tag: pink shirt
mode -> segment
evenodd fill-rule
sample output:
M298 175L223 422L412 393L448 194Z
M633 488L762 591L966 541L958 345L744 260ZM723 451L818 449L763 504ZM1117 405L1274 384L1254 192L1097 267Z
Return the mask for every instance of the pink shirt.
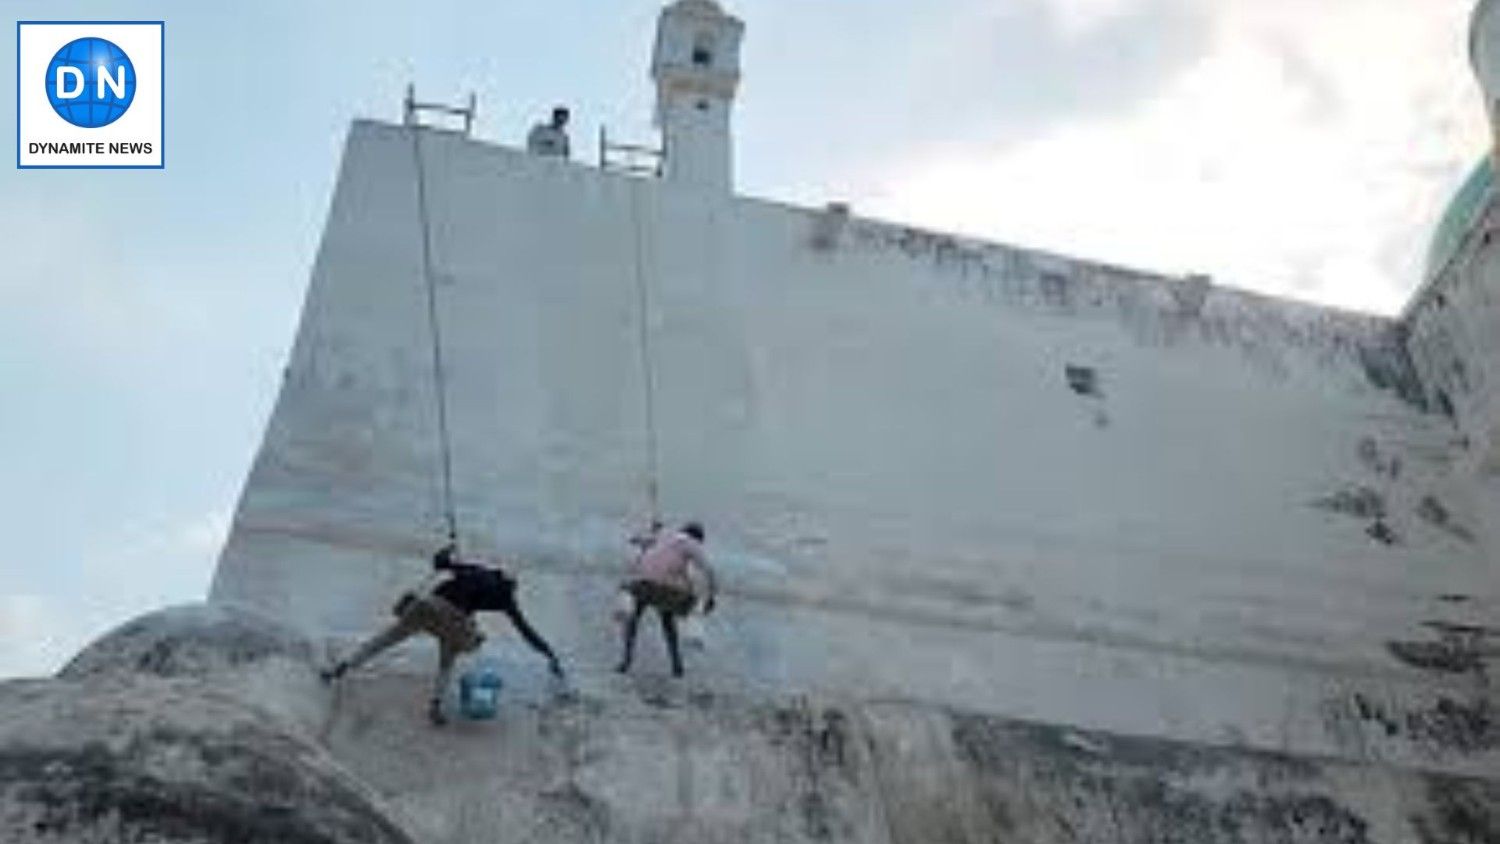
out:
M633 577L689 591L694 589L688 574L689 565L697 564L707 570L707 560L700 544L690 536L682 533L671 533L659 537L633 562Z

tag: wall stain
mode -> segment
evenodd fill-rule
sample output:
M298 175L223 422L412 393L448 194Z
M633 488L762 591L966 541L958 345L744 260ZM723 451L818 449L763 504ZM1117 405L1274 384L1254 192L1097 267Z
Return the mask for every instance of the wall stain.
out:
M1222 844L1255 841L1368 843L1370 834L1367 820L1318 786L1325 772L1320 762L1277 754L1221 748L1042 725L1008 722L984 716L953 714L953 742L960 759L971 768L979 799L997 828L1015 829L1041 815L1049 832L1041 840ZM1016 808L1006 795L1023 783L1022 797L1032 818L1018 818Z
M1420 844L1500 844L1500 785L1433 773L1425 778L1427 804L1422 811L1412 814L1408 819Z
M1438 640L1395 640L1387 642L1387 649L1399 660L1414 667L1448 673L1484 672L1485 639L1497 633L1489 628L1441 621L1426 621L1421 625L1437 632ZM1467 601L1467 596L1443 596L1440 600L1457 597L1462 601Z
M1353 484L1310 502L1310 507L1353 518L1370 520L1364 532L1371 540L1386 546L1401 545L1401 537L1390 525L1387 519L1388 509L1385 496L1379 491L1369 486Z
M1217 288L1203 278L1174 278L1107 264L1079 260L993 243L962 240L951 235L851 218L847 229L851 247L877 252L895 252L912 261L925 261L940 269L952 269L960 280L944 292L998 306L1069 317L1106 316L1116 318L1141 344L1169 346L1188 340L1237 349L1253 363L1277 378L1289 377L1289 355L1298 354L1321 368L1351 367L1376 389L1394 392L1398 398L1425 411L1425 394L1407 352L1404 329L1388 318L1342 312L1247 292Z
M612 818L607 804L583 791L576 783L570 780L555 788L543 792L539 795L543 818L530 832L532 840L553 841L605 842L611 840Z
M1424 521L1433 526L1442 530L1463 541L1471 543L1475 542L1474 534L1470 530L1454 521L1449 511L1436 496L1428 495L1423 498L1416 508L1416 515Z
M785 748L794 764L793 779L796 784L795 813L799 820L802 833L813 841L836 841L851 840L856 837L854 822L839 808L849 803L860 790L859 782L865 774L855 763L850 753L850 718L842 709L835 707L816 707L806 698L799 698L789 706L778 707L771 712L769 736L772 745Z
M1311 506L1334 513L1362 519L1378 520L1385 517L1387 510L1384 496L1378 491L1370 487L1361 485L1352 485L1312 501Z
M1360 364L1369 383L1378 389L1391 391L1402 401L1415 408L1424 412L1429 410L1424 387L1407 348L1405 329L1399 323L1390 326L1376 342L1361 346L1358 355Z
M1423 748L1431 755L1453 754L1468 755L1488 752L1500 747L1500 727L1494 707L1485 699L1466 701L1445 695L1439 696L1430 706L1402 707L1374 700L1361 693L1355 693L1350 700L1350 712L1358 721L1376 726L1386 738L1406 740Z
M1386 649L1398 660L1413 667L1445 673L1465 673L1482 670L1483 662L1477 650L1453 641L1411 641L1393 640L1386 642Z
M1356 456L1360 463L1376 475L1386 478L1395 479L1400 476L1402 469L1402 462L1399 456L1387 456L1382 452L1376 439L1366 435L1360 439L1356 448Z

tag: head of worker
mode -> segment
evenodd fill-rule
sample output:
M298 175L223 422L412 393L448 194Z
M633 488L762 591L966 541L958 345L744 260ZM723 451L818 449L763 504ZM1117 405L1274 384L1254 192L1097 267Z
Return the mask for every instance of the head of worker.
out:
M696 521L689 521L684 524L680 530L684 534L692 538L700 543L704 542L706 534L701 523Z
M457 561L457 556L458 552L456 543L452 542L448 542L441 547L433 556L433 563L435 568L448 568L453 566Z
M559 129L563 128L568 124L570 117L570 110L565 107L559 106L552 109L551 122L552 127Z

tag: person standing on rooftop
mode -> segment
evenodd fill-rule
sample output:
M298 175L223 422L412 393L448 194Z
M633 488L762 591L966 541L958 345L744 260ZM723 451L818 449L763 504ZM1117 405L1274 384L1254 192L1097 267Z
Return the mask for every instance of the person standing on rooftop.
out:
M527 141L527 151L535 155L559 157L565 159L570 157L570 146L566 128L570 118L570 112L566 107L558 106L552 110L550 122L536 124L530 131Z

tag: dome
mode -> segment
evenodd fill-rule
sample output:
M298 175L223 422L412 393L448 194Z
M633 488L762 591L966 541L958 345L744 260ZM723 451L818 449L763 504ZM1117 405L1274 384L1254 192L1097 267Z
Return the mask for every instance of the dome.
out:
M702 21L738 21L715 0L676 0L663 9L662 14L667 15Z
M1495 0L1478 0L1471 12L1469 24L1469 56L1471 64L1483 82L1484 70L1483 61L1485 57L1483 53L1487 33L1484 28L1491 22L1490 16L1496 5Z
M1432 238L1427 255L1426 278L1431 280L1451 260L1466 236L1482 215L1493 195L1495 184L1495 175L1492 159L1487 155L1474 168L1450 201L1442 215Z
M670 7L669 11L680 11L721 16L725 14L723 10L715 0L678 0Z

